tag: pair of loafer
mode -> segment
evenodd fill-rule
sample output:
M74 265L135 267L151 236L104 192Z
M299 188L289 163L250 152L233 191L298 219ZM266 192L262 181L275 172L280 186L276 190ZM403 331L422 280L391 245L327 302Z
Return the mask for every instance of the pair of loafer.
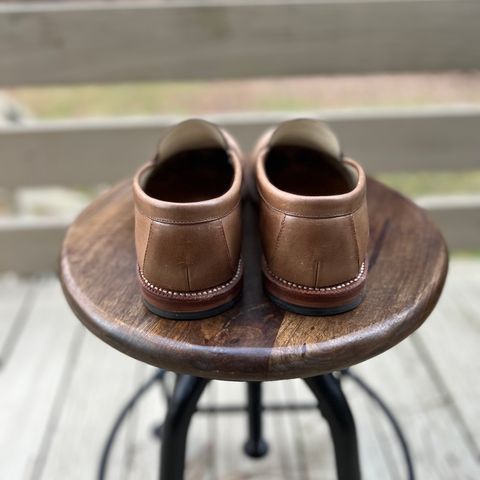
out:
M260 213L259 231L263 247L262 269L265 290L271 299L285 309L305 315L330 315L354 309L363 299L367 269L366 251L369 236L365 173L358 163L343 156L336 136L323 122L311 119L298 119L285 122L262 135L248 160L229 132L203 120L190 119L169 129L160 143L154 159L139 170L133 180L135 207L135 237L139 282L145 305L152 312L163 317L178 319L197 319L216 315L231 307L241 295L243 267L241 258L242 198L247 183L255 185L248 194L255 197Z

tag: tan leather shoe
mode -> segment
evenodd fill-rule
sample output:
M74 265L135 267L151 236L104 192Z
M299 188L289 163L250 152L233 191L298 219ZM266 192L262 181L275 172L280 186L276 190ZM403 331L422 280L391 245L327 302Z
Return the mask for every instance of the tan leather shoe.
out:
M298 119L283 123L277 128L266 133L259 141L254 151L255 173L260 206L260 229L264 256L263 261L264 284L270 297L283 308L306 315L327 315L339 313L353 309L362 301L367 273L367 261L366 257L369 232L366 198L366 181L363 169L357 162L343 157L337 138L323 122L310 119Z
M242 176L241 151L231 136L214 125L203 120L193 119L181 123L170 129L159 144L158 152L153 161L145 165L136 173L133 183L135 206L135 236L138 266L138 276L144 301L148 309L154 313L168 318L193 319L215 315L229 308L240 295L242 284L242 263L240 257L241 235L241 196Z

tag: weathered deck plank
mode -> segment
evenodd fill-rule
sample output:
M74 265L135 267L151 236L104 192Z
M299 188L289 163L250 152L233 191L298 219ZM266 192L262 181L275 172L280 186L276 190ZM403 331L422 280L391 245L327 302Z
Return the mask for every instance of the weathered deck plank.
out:
M303 467L306 479L313 480L318 478L335 480L334 453L329 434L328 426L316 410L304 413L297 413L290 417L296 424L294 429L297 433L297 456L303 456ZM367 399L347 381L345 381L345 389L355 417L358 432L362 472L365 478L371 479L395 478L395 471L389 463L389 459L384 453L379 436L375 431L381 419L377 412L373 410ZM313 401L313 397L306 386L301 381L294 381L292 391L288 385L292 401ZM387 440L392 441L391 434Z
M279 458L277 460L281 466L283 474L283 480L309 480L310 476L309 472L310 466L305 454L305 448L302 431L298 426L296 422L297 412L285 412L272 413L268 417L273 425L273 435L265 439L269 444L278 443ZM265 391L265 403L294 403L298 401L295 391L295 384L300 382L294 381L280 381L267 384ZM328 472L330 466L327 461L325 468Z
M158 474L160 447L159 441L155 437L153 431L161 422L164 416L166 409L166 404L163 400L159 387L153 387L142 397L137 406L132 413L126 422L131 422L130 429L131 436L128 451L130 458L130 462L128 470L122 480L134 480L138 479L147 480L157 480ZM142 384L150 379L155 373L156 369L145 365L140 377L137 383Z
M55 413L58 417L57 427L52 435L51 444L45 463L42 479L68 478L72 480L96 477L101 452L109 431L119 411L129 398L138 381L136 373L137 362L112 349L105 349L101 341L89 333L85 338L78 355L76 367L71 373L71 380L63 408ZM129 427L125 424L119 435L109 466L109 478L121 478L120 474L126 467L126 451L128 444L124 436ZM75 458L75 463L82 468L72 468L71 458Z
M473 479L478 477L480 465L469 451L462 434L461 428L458 424L445 394L432 379L428 370L415 348L412 340L407 340L388 352L357 367L357 371L382 395L391 407L404 427L407 438L413 451L418 478L445 479L454 478ZM389 454L387 450L394 448L398 450L397 442L382 442L385 458ZM381 435L382 424L377 422L374 426L376 436ZM382 413L378 412L377 416L381 418Z
M443 297L440 307L421 331L416 339L416 346L424 357L424 362L430 371L432 379L444 389L447 400L452 403L451 408L470 452L480 461L480 382L480 364L478 359L480 332L480 303L477 296L480 289L480 264L472 269L472 263L458 262L452 266L447 288L450 295Z
M34 305L28 318L23 332L5 368L0 371L0 477L13 479L38 478L39 460L44 453L45 437L51 424L49 415L54 405L58 404L58 393L65 379L65 372L71 362L70 352L80 340L79 335L80 327L73 319L64 299L57 282L48 281L37 285L39 301ZM65 316L70 316L71 322L66 321ZM80 416L79 423L83 420Z
M271 442L269 455L260 459L252 459L243 454L244 443L247 438L247 419L245 414L239 413L218 415L216 434L217 442L216 468L217 479L240 480L246 478L258 478L262 480L273 478L283 479L282 464L279 460L278 442ZM232 404L237 405L246 403L246 385L242 383L226 382L217 382L219 404ZM274 433L271 420L268 413L263 423L266 437L273 438Z
M10 275L5 275L0 278L0 369L5 365L22 331L28 316L28 312L34 300L33 297L35 288L30 282L22 281L17 277Z

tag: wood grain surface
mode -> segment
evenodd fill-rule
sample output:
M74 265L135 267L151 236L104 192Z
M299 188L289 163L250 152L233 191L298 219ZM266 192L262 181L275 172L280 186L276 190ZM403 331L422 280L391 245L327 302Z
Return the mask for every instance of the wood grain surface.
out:
M61 280L67 300L79 319L95 334L107 343L126 354L150 364L180 373L225 380L270 380L306 377L333 371L358 363L391 348L419 327L434 307L441 292L447 272L448 256L443 238L424 212L403 196L376 181L368 179L368 199L371 227L369 254L370 270L367 281L367 291L365 301L353 312L327 317L307 317L285 312L271 303L263 294L260 270L260 252L255 204L246 200L244 207L244 227L243 256L246 268L242 300L232 309L224 314L205 320L177 321L160 318L148 312L142 303L137 283L134 243L133 203L129 181L107 192L89 206L71 226L65 238L61 255Z

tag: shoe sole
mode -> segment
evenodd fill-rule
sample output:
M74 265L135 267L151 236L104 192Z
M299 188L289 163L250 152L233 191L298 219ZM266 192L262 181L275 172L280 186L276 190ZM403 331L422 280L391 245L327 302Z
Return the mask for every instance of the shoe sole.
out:
M243 275L243 267L240 260L236 273L233 278L224 284L201 291L187 292L170 291L165 289L159 288L147 282L138 269L138 276L143 302L148 310L152 313L164 318L180 320L195 320L214 316L222 313L230 308L239 300L242 291Z
M215 316L225 312L234 306L238 302L242 295L239 295L227 303L208 310L195 312L175 312L163 310L158 308L151 304L143 297L143 302L147 309L152 313L158 316L169 319L178 320L198 320Z
M298 306L282 300L273 295L267 290L267 295L271 300L274 303L283 309L300 315L309 316L329 316L344 313L352 310L362 303L364 296L362 295L350 303L336 307L316 308Z
M366 261L359 274L356 278L346 282L328 287L321 287L315 288L296 284L280 278L271 272L264 259L262 263L263 279L264 287L271 300L283 309L302 315L317 316L324 316L340 314L354 309L363 301L365 294L366 278L368 269Z

